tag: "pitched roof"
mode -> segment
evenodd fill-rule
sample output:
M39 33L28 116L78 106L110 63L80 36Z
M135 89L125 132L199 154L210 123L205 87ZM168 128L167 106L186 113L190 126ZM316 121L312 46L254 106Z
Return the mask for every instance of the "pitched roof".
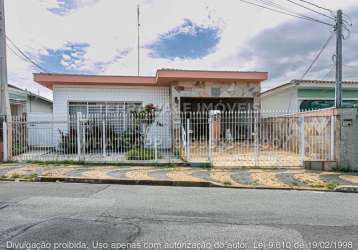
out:
M94 75L55 74L34 73L34 80L47 88L52 89L54 84L65 85L120 85L143 86L164 86L180 80L216 80L222 82L236 80L248 80L258 82L260 82L267 79L267 72L252 72L230 71L211 71L191 70L161 69L156 71L156 76L116 76Z

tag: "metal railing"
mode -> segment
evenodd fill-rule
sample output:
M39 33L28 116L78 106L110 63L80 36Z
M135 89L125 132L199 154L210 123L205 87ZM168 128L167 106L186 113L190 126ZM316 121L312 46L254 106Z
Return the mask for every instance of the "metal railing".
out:
M334 156L334 117L325 115L305 115L305 112L288 114L287 112L269 111L232 111L184 112L176 113L169 111L131 113L130 112L102 115L81 115L80 113L63 118L57 117L49 117L45 119L30 120L26 117L14 117L8 128L12 130L12 159L20 161L38 160L43 161L60 161L67 160L97 162L128 162L137 161L170 163L175 162L208 162L215 165L270 166L301 166L304 160L332 160Z

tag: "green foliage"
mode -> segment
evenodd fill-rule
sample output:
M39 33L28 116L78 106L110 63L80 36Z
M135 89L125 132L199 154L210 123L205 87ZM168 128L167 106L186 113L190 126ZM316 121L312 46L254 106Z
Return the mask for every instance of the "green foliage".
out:
M340 184L336 183L328 183L326 186L326 188L330 190L333 190Z
M151 149L143 148L133 148L127 152L127 159L130 160L154 160L155 158L155 150ZM158 153L158 158L161 158L159 154Z
M227 180L226 180L222 183L226 186L231 186L232 185L231 181Z
M13 144L13 155L15 156L21 154L25 152L25 148L24 145L17 143L15 144Z
M335 168L334 171L341 172L354 172L347 166L342 166Z
M9 177L15 179L20 178L20 175L18 173L14 173Z

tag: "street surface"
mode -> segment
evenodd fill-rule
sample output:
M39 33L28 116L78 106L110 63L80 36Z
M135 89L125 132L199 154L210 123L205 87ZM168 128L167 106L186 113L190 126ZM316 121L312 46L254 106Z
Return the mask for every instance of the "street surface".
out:
M23 183L2 181L0 185L0 241L1 249L83 249L122 249L126 248L139 249L204 249L358 249L358 195L345 193L297 191L257 190L248 190L221 188L204 188L84 184L52 183Z

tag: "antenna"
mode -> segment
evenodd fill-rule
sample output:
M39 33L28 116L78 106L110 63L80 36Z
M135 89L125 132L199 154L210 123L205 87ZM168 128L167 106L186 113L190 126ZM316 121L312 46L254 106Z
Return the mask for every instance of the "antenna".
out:
M137 47L138 45L137 50L137 67L138 67L137 69L137 73L139 77L140 73L140 13L139 4L137 4Z

